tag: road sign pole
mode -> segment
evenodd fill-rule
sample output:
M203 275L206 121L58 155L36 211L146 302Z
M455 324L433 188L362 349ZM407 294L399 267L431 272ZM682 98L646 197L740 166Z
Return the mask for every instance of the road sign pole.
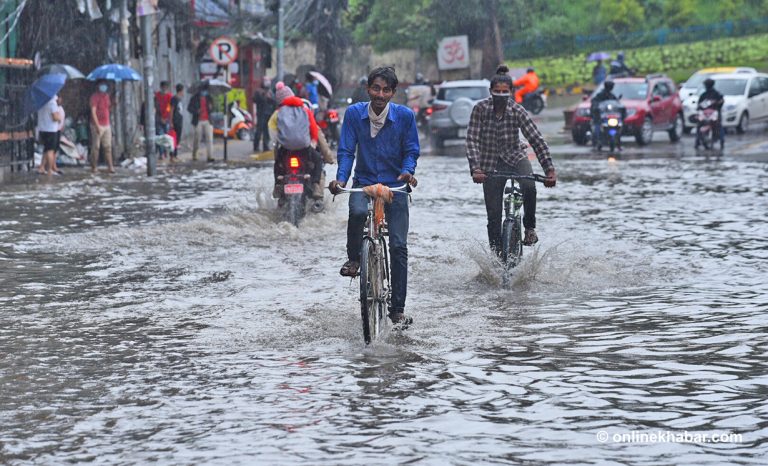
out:
M224 97L224 146L223 159L226 163L228 159L228 143L229 121L228 98L228 94L229 93L225 92ZM228 64L225 71L226 83L230 84L229 66Z

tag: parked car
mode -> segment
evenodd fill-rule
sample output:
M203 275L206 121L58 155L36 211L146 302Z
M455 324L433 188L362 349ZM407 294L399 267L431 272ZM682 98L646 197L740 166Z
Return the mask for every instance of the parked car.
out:
M638 77L615 78L613 92L626 108L626 113L622 135L633 135L639 145L645 145L651 143L654 131L667 131L671 141L678 141L683 130L683 121L682 104L678 95L675 84L670 78L663 74L652 74L644 78ZM571 129L574 142L578 144L587 144L591 136L592 127L591 110L591 98L602 90L601 84L591 96L587 97L576 109Z
M684 102L691 97L700 95L704 80L709 77L716 74L737 73L751 74L757 72L756 68L746 67L716 67L714 68L705 68L698 71L691 76L686 82L682 83L681 87L678 93L684 104L684 123L685 127L684 131L689 134L695 125L691 125L691 119L696 113L694 105L693 111L689 111Z
M490 97L490 82L486 80L462 80L443 82L439 87L435 98L430 108L429 123L429 131L433 147L442 148L446 139L465 139L472 110L478 102Z
M736 72L725 74L716 74L708 76L715 81L715 87L724 97L725 101L722 110L722 124L724 128L735 128L738 133L742 134L747 130L751 121L768 120L768 74L758 73L744 73ZM684 110L686 115L690 115L686 123L692 126L696 126L691 116L695 115L699 97L704 91L703 85L684 101Z

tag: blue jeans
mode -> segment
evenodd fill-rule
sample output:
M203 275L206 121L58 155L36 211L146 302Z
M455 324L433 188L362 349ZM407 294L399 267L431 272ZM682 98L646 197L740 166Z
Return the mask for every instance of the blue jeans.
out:
M409 219L408 196L403 193L394 193L393 202L385 205L385 212L389 235L389 251L391 267L391 285L392 291L391 312L404 312L407 289L407 265L408 261L407 242L407 237L409 226ZM347 234L347 249L348 259L359 263L363 236L363 231L368 212L368 200L366 194L359 192L350 194L349 203L349 218Z

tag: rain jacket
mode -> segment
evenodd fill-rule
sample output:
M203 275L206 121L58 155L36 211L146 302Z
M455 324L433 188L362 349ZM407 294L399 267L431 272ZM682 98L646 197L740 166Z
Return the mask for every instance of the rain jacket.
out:
M539 85L539 79L535 72L528 72L520 78L514 81L513 84L514 87L520 87L522 88L515 92L515 98L516 102L521 103L524 95L533 92L538 89Z
M300 97L292 96L284 99L269 119L268 126L271 140L277 141L278 123L278 113L281 106L303 107L309 119L310 139L314 148L317 146L319 129L313 114L304 104L303 100Z

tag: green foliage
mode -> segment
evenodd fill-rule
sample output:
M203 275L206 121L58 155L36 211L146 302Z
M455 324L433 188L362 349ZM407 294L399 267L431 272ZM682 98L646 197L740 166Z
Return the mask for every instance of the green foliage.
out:
M601 2L598 10L600 21L609 29L615 33L626 32L638 29L637 25L644 23L645 10L638 0L615 0L611 1Z
M633 49L625 51L627 65L636 69L639 76L656 72L665 72L674 77L685 76L701 68L719 66L755 66L759 68L768 68L768 34L763 34L736 38L730 38L681 44ZM594 63L586 62L584 54L559 57L543 57L530 60L509 62L510 68L520 68L532 66L537 70L543 84L548 87L554 87L589 84L591 80L591 71Z

